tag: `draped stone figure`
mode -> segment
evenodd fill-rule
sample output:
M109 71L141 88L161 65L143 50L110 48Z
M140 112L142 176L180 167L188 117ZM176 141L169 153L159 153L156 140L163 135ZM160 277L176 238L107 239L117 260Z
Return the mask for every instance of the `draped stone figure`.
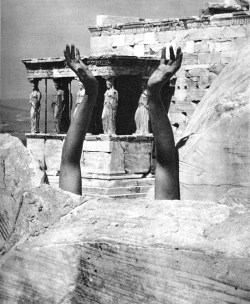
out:
M107 88L107 90L104 95L104 105L102 115L102 121L104 134L116 134L116 114L118 102L118 93L114 88L112 79L108 79L106 82Z
M40 103L42 96L41 92L39 91L38 84L39 81L38 80L35 80L31 81L33 87L33 91L30 95L29 106L30 104L30 111L31 129L31 133L39 133L39 129L40 111Z
M55 126L55 129L56 133L60 134L62 131L62 123L61 121L62 117L62 113L64 109L65 105L64 92L62 89L62 83L61 83L58 81L54 81L56 92L53 97L53 100L51 105L53 110L53 114Z
M139 134L144 134L149 133L149 118L148 103L148 99L146 85L147 84L143 83L142 88L143 91L141 95L138 103L138 107L135 114L136 132L134 133Z
M79 90L77 94L76 105L75 104L74 115L75 115L77 111L77 109L80 103L84 100L85 94L85 89L82 83L79 80L78 84L79 86Z

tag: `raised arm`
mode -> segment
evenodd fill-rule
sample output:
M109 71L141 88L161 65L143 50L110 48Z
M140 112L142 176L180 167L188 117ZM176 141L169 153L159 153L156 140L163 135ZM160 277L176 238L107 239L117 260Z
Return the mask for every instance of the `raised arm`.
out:
M98 91L98 82L86 65L80 60L80 53L78 49L75 50L74 45L71 45L71 49L67 44L64 52L65 60L68 65L76 74L85 87L86 98L80 103L71 123L63 146L61 162L59 182L59 187L64 190L81 195L82 193L80 162L83 144L90 120Z
M166 109L170 106L164 107L161 97L161 90L164 85L168 84L172 76L177 72L181 65L182 59L182 53L180 48L177 49L176 57L172 47L170 47L170 60L166 63L166 48L163 49L160 64L150 78L147 85L148 93L148 103L156 149L156 162L155 185L155 199L180 199L179 186L179 181L178 158L175 149L174 137ZM170 90L168 94L171 94Z

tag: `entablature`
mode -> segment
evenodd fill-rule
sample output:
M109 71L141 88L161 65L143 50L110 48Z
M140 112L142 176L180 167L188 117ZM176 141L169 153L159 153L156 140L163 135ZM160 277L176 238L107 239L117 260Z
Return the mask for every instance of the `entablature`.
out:
M94 56L86 57L82 58L83 62L86 64L93 74L95 76L109 77L125 75L149 77L151 74L159 64L159 59L151 57L121 56L123 55L106 55L104 56ZM47 58L41 58L23 59L22 61L26 68L28 74L27 79L37 78L41 79L48 78L52 79L57 78L75 78L76 76L74 72L68 67L63 57L51 57Z

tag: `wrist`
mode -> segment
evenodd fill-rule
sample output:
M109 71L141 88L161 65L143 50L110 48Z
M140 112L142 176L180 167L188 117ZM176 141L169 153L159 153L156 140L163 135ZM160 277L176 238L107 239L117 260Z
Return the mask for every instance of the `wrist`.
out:
M92 79L83 85L85 85L85 94L89 96L90 97L97 97L98 93L98 81L96 79Z
M152 93L155 94L160 93L162 86L161 84L154 84L152 85L148 84L147 86L147 90L148 94Z

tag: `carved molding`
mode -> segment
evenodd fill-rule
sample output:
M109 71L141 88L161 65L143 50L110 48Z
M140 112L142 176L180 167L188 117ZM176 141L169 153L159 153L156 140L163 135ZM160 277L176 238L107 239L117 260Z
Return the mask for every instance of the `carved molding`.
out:
M123 75L138 75L147 76L151 74L153 70L157 67L159 63L159 59L150 57L123 56L115 55L107 55L105 56L100 56L98 57L92 56L88 58L82 58L94 75L95 76L107 76L109 77ZM75 73L67 66L63 58L64 57L57 57L53 58L45 58L23 59L22 61L26 68L28 75L28 79L41 78L49 78L53 79L60 78L68 78L72 80L76 77Z

